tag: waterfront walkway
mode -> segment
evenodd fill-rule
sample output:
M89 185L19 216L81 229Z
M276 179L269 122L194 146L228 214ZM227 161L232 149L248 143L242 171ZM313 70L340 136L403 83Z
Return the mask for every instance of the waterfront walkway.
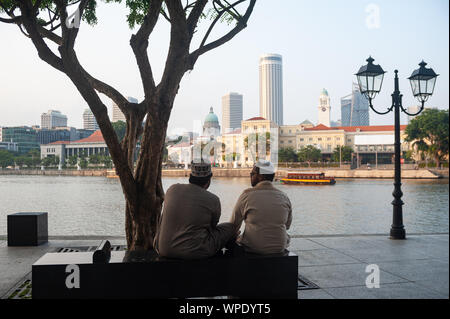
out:
M292 238L290 250L298 254L299 258L299 274L319 287L318 289L299 290L298 297L302 299L329 299L368 298L391 299L395 298L418 299L430 299L449 298L449 234L417 235L409 234L407 240L390 240L387 235L322 236L309 236L298 238ZM32 264L47 252L54 251L59 247L82 247L98 245L101 239L90 237L61 237L51 238L48 244L35 247L7 247L6 238L0 237L0 297L6 298L15 286L29 276ZM366 278L370 275L366 271L366 265L378 265L380 272L380 288L374 288L370 289L366 287ZM124 245L126 240L119 238L110 238L112 245Z

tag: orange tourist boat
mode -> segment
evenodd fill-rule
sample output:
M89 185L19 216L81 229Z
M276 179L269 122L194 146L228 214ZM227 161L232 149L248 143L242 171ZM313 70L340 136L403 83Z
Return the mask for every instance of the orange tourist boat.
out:
M287 178L281 178L280 181L282 184L293 185L334 185L336 182L334 177L325 177L325 173L313 173L303 172L301 173L288 173Z

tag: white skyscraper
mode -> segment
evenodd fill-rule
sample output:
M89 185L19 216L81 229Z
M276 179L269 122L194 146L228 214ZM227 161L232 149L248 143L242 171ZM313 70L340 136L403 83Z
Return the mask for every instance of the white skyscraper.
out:
M67 116L62 114L60 111L52 110L48 110L48 112L46 113L42 113L41 116L41 128L46 129L52 129L56 127L66 127L67 125Z
M91 110L87 108L83 113L83 128L87 130L98 130L99 128L99 127L96 120L94 115Z
M331 112L330 98L326 89L323 89L320 95L319 100L319 105L318 110L319 114L318 119L318 124L322 124L328 127L330 127L331 126L330 121L330 110Z
M282 69L282 56L277 54L265 54L260 57L259 64L260 92L260 116L279 125L283 125L283 92Z
M233 92L232 92L222 97L222 124L223 132L226 133L230 132L241 127L241 123L243 119L243 95Z
M121 121L126 122L126 120L125 116L117 105L113 101L112 106L112 122L114 122ZM138 100L132 97L127 97L127 100L132 103L138 103Z

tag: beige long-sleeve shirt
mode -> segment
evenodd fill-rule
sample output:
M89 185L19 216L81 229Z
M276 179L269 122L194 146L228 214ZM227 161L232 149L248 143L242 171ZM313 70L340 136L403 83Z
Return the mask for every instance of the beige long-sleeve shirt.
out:
M241 236L238 237L237 241L246 251L261 254L270 254L281 253L288 247L290 238L286 231L290 228L292 220L292 208L291 203L286 194L273 186L272 182L268 181L264 181L257 184L255 187L247 189L241 194L235 206L230 222L234 224L237 230L241 227L243 221L245 224L245 228Z
M158 230L154 242L154 246L157 252L162 256L171 258L194 259L210 257L217 253L234 234L234 229L232 224L228 223L218 224L221 214L221 206L219 198L215 195L199 186L191 184L175 184L168 189L165 195L164 206Z

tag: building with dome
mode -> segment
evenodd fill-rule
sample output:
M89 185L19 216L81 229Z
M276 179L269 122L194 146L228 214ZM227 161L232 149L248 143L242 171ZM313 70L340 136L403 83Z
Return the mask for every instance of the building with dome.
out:
M209 137L210 140L213 140L221 134L221 129L218 118L216 114L214 114L213 107L211 107L209 113L206 117L204 121L203 128L203 136L205 137Z

